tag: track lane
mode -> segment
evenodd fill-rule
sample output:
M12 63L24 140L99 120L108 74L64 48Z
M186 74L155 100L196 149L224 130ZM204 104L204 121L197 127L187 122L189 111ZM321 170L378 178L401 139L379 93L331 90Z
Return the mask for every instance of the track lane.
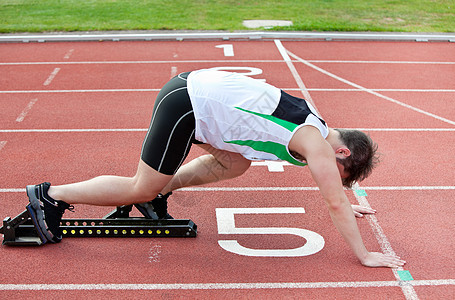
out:
M355 281L372 280L394 280L392 273L386 269L371 270L359 266L354 258L346 259L350 252L327 220L323 204L317 191L293 192L192 192L184 191L176 193L171 209L178 215L182 214L194 216L195 222L202 227L200 237L193 241L169 240L160 243L163 254L159 263L171 262L163 268L144 268L144 260L150 259L150 251L159 244L150 244L156 241L132 241L131 245L106 239L98 243L88 240L66 240L61 244L35 250L0 249L8 256L15 255L19 261L36 267L30 274L30 279L40 283L45 282L38 275L32 276L45 262L49 262L49 253L60 262L50 270L60 278L60 282L87 282L88 279L94 282L128 282L143 283L145 278L151 282L183 282L190 279L185 276L171 277L177 268L193 275L192 282L204 282L209 278L219 281L238 282L238 278L250 281L254 279L270 282L288 280L295 282L308 281L320 282L324 280L333 281L346 281L344 276L348 273ZM0 153L1 157L8 157L6 165L2 165L11 187L18 187L34 178L55 178L56 182L64 182L97 175L101 172L127 173L133 172L138 156L134 154L142 140L141 136L145 133L103 133L101 139L99 133L58 134L14 133L2 134L0 140L9 140ZM265 263L266 259L240 257L224 251L215 244L220 237L217 233L213 210L220 204L237 207L251 207L256 204L265 207L284 204L294 206L303 204L307 212L303 218L286 220L288 226L306 228L322 233L327 243L321 253L302 259L297 265L294 259L271 259L271 263ZM387 185L388 181L393 182L390 174L396 175L394 183L415 185L419 182L423 185L453 183L451 174L446 172L447 158L442 153L446 153L447 145L451 145L451 133L426 133L424 141L422 133L406 134L408 148L398 147L403 141L403 134L374 132L374 137L379 139L387 153L392 153L389 161L365 183L379 185ZM379 218L398 253L405 257L400 251L410 255L408 262L413 276L419 277L423 274L418 270L426 270L430 262L413 256L407 244L402 241L403 235L410 240L422 238L414 235L419 232L423 236L429 223L415 232L396 230L391 227L399 220L404 222L415 217L411 211L401 211L400 220L389 215L385 219L381 213ZM95 80L96 76L82 82L85 87L109 87L116 84L127 87L129 83L139 87L147 83L142 77L133 83L129 80L120 83L123 75L118 73L118 68L94 67L89 69L75 68L58 74L50 88L73 88L77 78L72 72L77 70L87 75L90 71L114 70L108 77L114 81ZM352 298L352 292L360 293L366 298L380 294L391 298L400 298L404 296L398 287L383 288L359 288L304 290L300 289L278 290L278 295L317 296L326 295L331 298L335 293L342 298ZM269 66L266 62L253 64L264 70L264 75L270 83L291 88L297 87L284 63L275 63ZM228 183L222 183L218 186L262 186L267 178L272 178L265 167L253 167L249 175ZM139 52L136 58L157 57L169 58L169 50L179 49L178 56L185 54L188 58L200 55L201 51L195 51L197 42L191 43L188 52L187 43L172 42L168 44L166 55L160 56L160 51L153 53ZM271 246L275 243L295 247L300 241L279 236L277 240L257 236L255 239L234 236L242 243L251 247ZM364 124L377 125L377 121L368 116L371 107L362 103L348 104L357 111L354 117L359 127L368 127ZM288 178L295 179L299 171L293 167L284 167L288 172L274 176L272 182L274 186L297 185ZM348 43L330 44L340 46L339 57L345 59L364 52L368 44L360 43L352 43L354 51L348 51ZM432 150L429 155L432 164L419 164L420 175L409 175L409 170L422 156L415 148L421 149L430 145ZM395 199L395 192L371 192L369 199L373 205L388 213L391 209L381 202L380 198L390 193L390 199ZM254 43L254 46L267 50L254 52L257 57L279 58L275 48L269 46L274 44L267 42ZM364 219L358 221L369 248L378 250L378 245ZM326 52L316 50L313 43L303 43L286 42L285 47L291 44L317 55L321 59L326 58ZM441 296L453 292L453 286L438 288L424 286L415 288L426 296L429 290ZM209 295L214 298L223 295L246 295L242 292L229 290L230 291L197 291L196 295ZM402 45L393 46L391 52L384 52L375 60L385 60L395 52L397 58L413 58L399 53ZM87 215L104 215L103 209L99 208L81 206L76 214ZM253 43L239 43L239 49L236 53L251 57ZM18 193L2 193L2 200L6 198L9 204L15 207L22 207L17 201ZM425 117L413 115L412 122L417 127L431 126ZM451 276L450 263L440 258L437 262L440 271ZM151 293L158 296L171 295L177 297L188 293L174 290ZM184 65L188 67L202 67L220 65L215 62L193 62ZM329 124L345 124L341 114L329 116ZM305 83L317 76L315 72L304 71L300 73ZM121 148L109 141L118 140L120 135L124 140L129 138L128 144ZM42 162L46 157L55 159L57 153L59 156L53 165L43 166ZM426 57L423 52L418 52L423 61L438 60L434 53ZM440 194L439 191L427 191L421 201ZM250 291L246 293L267 297L271 291ZM328 82L324 87L347 87L336 81ZM39 85L40 81L27 85L18 81L17 89ZM66 278L61 278L63 268L76 271ZM126 48L132 46L121 43L113 43L123 50L121 56L127 53ZM46 117L40 122L28 124L34 126L44 126L50 120ZM265 225L264 220L259 218L251 222L257 226ZM429 219L438 220L436 212L426 212ZM278 273L269 275L271 266L280 266ZM75 49L70 56L74 59L83 59ZM251 221L240 218L237 224L247 226ZM37 143L40 147L22 150L24 146ZM87 260L94 252L96 257L90 265L85 264ZM95 44L104 50L113 44L106 43ZM126 73L133 77L135 68L127 68ZM311 185L311 179L303 179L302 186ZM113 59L118 59L114 51L105 54ZM399 118L408 118L410 113L403 111ZM245 267L253 269L255 273L241 272ZM110 125L112 118L106 117L103 125ZM435 241L434 248L427 249L427 253L433 253L438 245ZM281 224L282 220L276 216L269 219ZM320 110L316 93L310 92ZM62 44L62 48L58 55L64 52L69 44ZM68 115L59 119L67 122L72 113L68 113ZM141 279L133 280L138 274L138 269L142 271ZM16 274L12 274L12 279L25 280ZM320 99L323 104L328 96L321 94ZM384 50L386 45L395 43L382 43L378 46ZM239 66L238 61L222 65ZM48 75L38 69L32 72L41 72L45 80ZM118 270L124 268L126 263L125 273L118 275ZM65 257L70 257L74 260L64 264ZM414 196L420 192L409 191L405 193ZM103 96L96 102L108 103ZM103 145L104 150L89 150ZM92 49L97 55L101 55L103 51ZM156 80L165 82L168 78L162 77ZM334 109L327 107L322 115ZM437 144L442 140L447 140L448 144ZM443 191L451 198L452 191ZM11 274L16 266L12 260ZM95 293L110 294L111 290ZM62 141L62 136L69 136L67 141ZM88 125L94 120L87 116ZM203 44L213 46L211 50L220 51L211 44ZM80 113L73 106L74 115ZM75 127L85 124L73 122ZM30 169L39 171L29 175ZM172 66L168 64L166 69L170 72ZM393 120L392 124L400 124L398 120ZM55 66L48 66L48 70L52 71ZM99 111L93 110L95 118ZM128 118L122 116L120 123ZM333 267L333 261L338 262L337 266ZM242 66L253 66L245 62ZM27 102L25 98L20 98L21 102ZM394 109L390 106L389 112L393 113ZM437 128L445 126L438 123ZM317 82L324 80L323 75ZM426 47L418 45L420 50ZM96 160L103 156L103 161ZM24 162L19 167L18 161ZM214 57L220 55L213 52ZM44 109L38 105L36 109ZM11 110L17 112L18 107ZM349 198L354 202L352 194ZM103 269L103 273L95 271ZM139 290L134 293L143 294ZM74 295L81 296L77 291ZM55 108L61 108L59 103Z

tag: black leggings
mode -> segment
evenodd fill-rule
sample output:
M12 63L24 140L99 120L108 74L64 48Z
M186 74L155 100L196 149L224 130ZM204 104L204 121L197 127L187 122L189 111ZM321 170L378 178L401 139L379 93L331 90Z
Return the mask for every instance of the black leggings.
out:
M174 175L189 153L192 143L194 143L195 121L193 110L187 90L187 78L190 72L180 74L172 79L162 88L157 97L154 107L151 123L142 147L141 158L145 163L157 171L167 175Z

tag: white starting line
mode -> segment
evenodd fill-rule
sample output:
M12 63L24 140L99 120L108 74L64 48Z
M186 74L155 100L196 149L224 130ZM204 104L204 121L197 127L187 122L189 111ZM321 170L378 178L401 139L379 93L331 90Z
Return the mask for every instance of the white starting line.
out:
M289 186L291 187L191 187L179 189L179 191L198 192L208 191L223 192L239 192L262 191L317 191L320 189L317 187L295 187ZM365 190L388 191L420 191L447 190L455 190L455 186L369 186L362 186L361 189ZM24 188L0 188L0 193L22 193L27 190Z
M42 290L117 290L227 290L250 289L302 289L325 288L349 288L382 287L423 286L438 286L447 285L451 286L455 285L455 279L441 279L437 280L423 280L401 281L363 281L341 282L314 282L254 283L200 283L178 284L0 284L0 290L18 291L35 290L33 291Z

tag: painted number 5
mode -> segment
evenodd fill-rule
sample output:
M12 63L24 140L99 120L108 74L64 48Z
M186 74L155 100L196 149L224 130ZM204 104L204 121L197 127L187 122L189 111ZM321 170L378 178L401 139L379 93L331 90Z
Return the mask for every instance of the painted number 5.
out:
M216 214L219 234L290 234L299 236L307 240L304 246L292 249L254 249L243 247L235 240L219 240L218 243L224 250L237 254L246 256L267 257L296 257L312 255L323 249L325 242L323 237L315 232L299 228L278 227L246 228L236 228L234 214L278 214L301 213L305 213L304 208L288 208L216 208Z

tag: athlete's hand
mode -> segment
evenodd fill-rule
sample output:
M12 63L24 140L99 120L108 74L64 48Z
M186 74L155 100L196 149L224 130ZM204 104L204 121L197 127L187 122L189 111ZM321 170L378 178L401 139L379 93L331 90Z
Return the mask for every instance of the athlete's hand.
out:
M376 212L377 211L371 208L359 205L351 205L352 208L354 213L355 217L361 218L365 215L363 214L375 214Z
M390 255L386 255L382 253L376 252L369 252L367 256L361 262L364 266L371 267L386 267L395 268L403 266L406 262L399 257L397 256Z

